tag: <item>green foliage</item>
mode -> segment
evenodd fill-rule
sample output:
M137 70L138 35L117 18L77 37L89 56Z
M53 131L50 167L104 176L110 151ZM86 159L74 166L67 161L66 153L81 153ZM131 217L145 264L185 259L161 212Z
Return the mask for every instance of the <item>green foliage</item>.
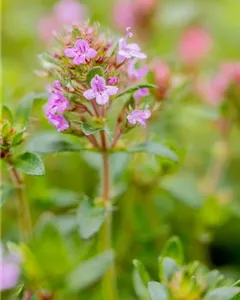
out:
M78 291L86 288L92 285L101 278L113 262L114 258L114 255L112 251L108 251L106 252L101 254L82 263L74 269L72 273L68 276L67 281L68 286L72 290L78 290Z
M134 260L133 263L134 267L133 274L133 283L135 291L140 300L149 300L149 296L146 285L150 279L149 275L146 270L144 266L140 261L136 260Z
M83 239L87 239L89 238L98 232L105 219L107 213L105 208L100 206L95 205L91 205L89 200L85 199L80 205L78 209L77 218L78 221L80 234Z
M13 186L9 185L7 185L1 184L0 191L0 208L4 205L5 201L13 194L14 190L15 190Z
M146 142L148 143L144 143L134 146L133 146L127 150L127 151L131 153L140 152L145 152L153 154L162 158L167 159L174 161L178 161L178 157L177 156L172 150L165 146L159 143L153 142Z
M152 300L159 300L159 299L163 300L167 300L169 299L168 294L164 285L157 282L151 281L148 284L148 288L151 299Z
M93 68L88 72L87 77L87 83L90 85L92 79L97 75L101 76L102 78L103 76L103 69L100 67L95 67Z
M36 134L29 142L27 146L27 150L30 151L36 152L42 154L52 153L59 152L78 152L83 149L82 145L79 143L78 138L73 138L69 136L64 136L54 131L55 132L44 132Z
M41 101L43 104L43 100L46 100L47 96L47 94L45 93L31 93L27 95L22 99L21 99L18 107L16 111L15 116L14 118L16 123L21 126L24 127L28 124L29 120L30 114L32 110L33 105L35 101Z
M170 177L166 177L161 183L163 187L164 188L172 194L176 199L193 208L198 208L202 206L203 202L203 198L196 184L196 180L190 175L188 174L178 174L180 175L175 175Z
M44 165L41 159L37 154L29 152L26 152L20 155L21 156L16 157L13 163L16 168L22 172L29 175L42 175L46 172L45 171Z
M205 297L204 299L207 300L231 300L235 295L239 293L239 288L235 287L221 287L214 289L215 290L209 292Z
M143 300L147 299L156 300L160 299L167 300L171 299L172 300L184 299L193 300L197 299L212 300L229 300L240 292L239 287L230 287L222 275L217 270L210 271L199 263L196 262L191 264L183 265L183 249L180 239L177 237L171 237L166 243L158 260L159 262L158 266L159 272L160 283L154 281L150 281L149 276L146 272L144 267L140 262L134 263L133 278L133 283L135 291L139 299ZM146 294L146 288L148 288L148 294Z
M82 123L84 124L81 124L81 128L84 133L84 134L89 135L102 131L104 131L104 128L96 128L86 123Z
M137 86L129 88L123 92L119 94L118 94L116 98L121 98L119 97L125 96L131 94L132 94L140 89L145 88L149 88L149 89L153 88L157 88L157 86L156 85L145 83L147 84L141 84Z

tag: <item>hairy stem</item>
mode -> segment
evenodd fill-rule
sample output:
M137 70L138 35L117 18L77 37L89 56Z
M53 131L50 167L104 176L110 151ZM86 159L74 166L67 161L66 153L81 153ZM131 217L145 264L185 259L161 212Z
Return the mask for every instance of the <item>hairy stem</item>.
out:
M110 197L110 172L109 153L102 153L103 160L102 183L102 195L107 211L107 215L104 223L101 230L100 241L101 245L101 249L105 251L112 249L111 231L112 229L112 205ZM115 278L114 266L112 266L105 274L102 280L102 294L104 300L117 300L117 294Z
M8 162L9 166L10 173L12 180L12 181L16 188L19 208L19 218L21 230L21 234L22 234L24 240L26 241L30 238L32 229L30 213L28 205L25 197L24 190L24 183L22 178L20 174L17 169L13 166L11 162Z

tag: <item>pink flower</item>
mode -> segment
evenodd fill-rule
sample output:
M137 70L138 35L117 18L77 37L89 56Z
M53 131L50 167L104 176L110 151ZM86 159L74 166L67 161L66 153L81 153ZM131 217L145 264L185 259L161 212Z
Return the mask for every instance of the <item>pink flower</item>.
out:
M79 1L71 0L63 0L61 1L55 5L54 10L54 14L59 23L59 24L70 25L75 23L79 23L81 21L85 19L86 12L85 7L78 2Z
M134 57L139 59L143 59L147 58L146 53L145 55L142 51L141 53L141 49L138 44L134 43L127 44L127 40L128 38L133 36L133 35L130 30L132 28L128 27L126 30L127 32L125 38L121 38L119 41L119 45L117 61L119 65L120 64L126 59L129 59Z
M131 124L136 125L138 122L141 126L145 127L146 125L146 121L151 115L151 114L150 110L146 109L147 110L135 110L130 113L127 117L128 120Z
M47 15L44 17L43 17L38 21L37 26L37 31L40 38L40 39L46 43L50 43L53 37L53 31L58 29L59 26L57 20L53 17L55 16Z
M118 82L118 78L116 77L110 77L108 80L108 84L112 85L116 85Z
M147 88L142 88L140 89L134 93L134 99L137 101L142 98L150 94L149 93L149 92Z
M96 99L96 101L99 105L103 105L109 101L109 96L111 96L117 94L118 90L118 88L114 86L107 86L104 78L97 75L95 75L95 76L91 81L91 89L85 91L83 94L84 97L89 100Z
M59 132L69 128L69 124L65 118L61 115L57 115L55 114L49 113L47 117L48 117L48 119L49 123L50 123L56 127L56 128Z
M0 267L0 291L7 290L12 288L16 286L20 273L20 257L14 253L8 253L7 255L3 255L3 253L0 253L1 254ZM0 251L2 252L3 250L2 248Z
M212 38L207 30L204 29L200 27L193 27L185 30L180 40L179 47L178 49L180 58L182 62L188 65L193 65L199 62L205 58L208 54L211 49L212 45Z
M58 89L62 87L60 81L55 81L52 86L48 87L48 90L50 94L50 96L47 103L44 107L44 110L46 114L47 117L49 115L47 114L63 113L69 106L69 101L63 96L63 92L58 90Z
M148 72L148 68L149 67L145 66L139 69L134 68L137 61L138 60L134 59L128 62L128 70L127 68L129 78L133 80L142 80L146 75Z
M115 4L113 14L114 22L116 23L117 27L123 30L128 26L133 26L135 21L134 19L133 4L129 1L120 0Z
M41 18L38 23L37 28L38 33L41 40L47 43L51 42L53 37L52 32L60 29L65 25L79 24L81 22L85 19L86 11L85 7L78 2L74 0L62 0L54 6L54 12Z
M48 87L48 91L50 94L47 104L43 107L45 114L48 119L49 123L53 124L57 129L58 131L62 131L70 127L66 119L61 115L69 106L69 102L64 96L62 90L61 92L62 86L62 85L60 81L56 81L52 84L53 85Z
M75 58L73 59L73 63L77 65L81 64L85 64L87 61L85 60L93 58L97 55L97 51L91 48L90 47L87 41L83 40L77 40L73 48L68 48L64 51L66 56L71 58Z
M231 83L232 82L234 82L240 85L240 63L237 63L231 62L229 63L225 63L220 66L220 69L218 73L212 78L206 82L200 82L197 87L197 91L204 99L205 100L210 104L214 105L218 105L224 98L225 94Z
M157 63L154 69L154 73L156 82L157 85L161 87L165 87L168 83L171 76L171 72L169 67L168 64L162 61L161 61Z

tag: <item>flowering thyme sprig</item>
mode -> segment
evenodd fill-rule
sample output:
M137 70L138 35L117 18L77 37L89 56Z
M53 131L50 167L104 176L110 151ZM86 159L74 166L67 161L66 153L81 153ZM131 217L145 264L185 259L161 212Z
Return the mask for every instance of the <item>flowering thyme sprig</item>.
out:
M150 103L146 103L145 98L149 93L145 85L134 88L132 92L130 88L142 80L149 70L147 66L134 67L148 56L143 53L139 45L135 43L128 43L128 39L134 36L128 27L126 30L126 36L120 39L116 44L106 36L98 33L98 27L86 25L82 28L75 26L63 36L57 37L60 46L53 53L44 56L45 64L47 71L57 79L48 89L49 94L49 98L47 103L44 107L45 114L51 124L55 126L58 131L63 131L80 136L85 136L93 146L105 150L115 146L122 134L132 128L138 125L145 127L147 119L151 117L151 107L156 107ZM122 104L119 115L116 118L115 129L109 128L107 121L110 115L110 108L112 113L112 106L116 104L117 107ZM106 132L114 132L112 141L108 141L109 137ZM91 127L91 131L87 132L83 127L87 125ZM123 104L121 98L128 100ZM133 97L137 100L132 101Z

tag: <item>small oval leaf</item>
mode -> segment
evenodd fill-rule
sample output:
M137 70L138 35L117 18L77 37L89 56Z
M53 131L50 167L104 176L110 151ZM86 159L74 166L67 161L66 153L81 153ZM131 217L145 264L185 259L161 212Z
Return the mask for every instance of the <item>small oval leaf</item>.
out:
M41 159L37 154L29 152L25 152L16 158L13 163L16 168L22 172L29 175L42 175L46 172L45 171L44 165Z
M78 291L82 290L90 286L98 281L112 264L114 260L114 254L112 250L109 250L80 264L72 273L68 276L67 281L68 285L71 290Z
M148 284L148 289L151 299L152 300L168 300L169 298L168 293L166 287L162 284L158 282L152 281L151 280Z
M104 71L103 73L103 69L99 66L93 68L88 72L87 77L87 81L90 86L91 83L91 81L96 75L100 75L98 76L103 77Z

